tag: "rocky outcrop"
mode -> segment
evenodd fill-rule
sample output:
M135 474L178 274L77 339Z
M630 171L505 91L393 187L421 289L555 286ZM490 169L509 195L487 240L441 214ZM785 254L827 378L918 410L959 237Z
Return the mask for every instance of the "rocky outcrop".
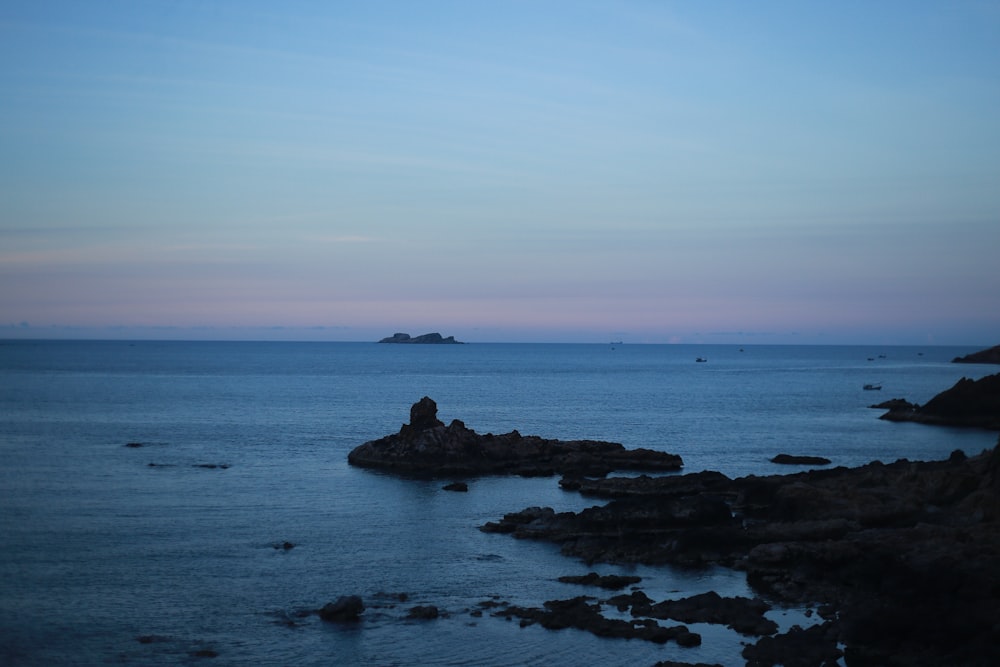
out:
M442 337L440 333L435 332L413 337L406 333L396 333L392 336L381 339L379 343L418 344L463 344L459 341L455 340L454 336Z
M893 406L879 418L891 421L903 421L937 425L972 427L1000 430L1000 374L995 374L976 380L962 378L951 388L939 394L922 406L908 403L899 399L900 403Z
M630 575L600 575L595 572L591 572L585 575L573 575L561 576L558 578L559 582L595 586L606 589L615 590L623 588L626 586L636 584L641 581L641 577Z
M546 601L543 609L518 606L506 606L495 612L494 616L521 619L521 626L537 623L548 629L557 630L575 628L589 632L599 637L633 639L640 639L662 644L672 640L686 647L701 645L701 637L684 626L663 627L651 619L634 619L630 621L619 619L610 619L603 616L600 603L587 596L580 596L571 599Z
M725 625L743 634L754 635L771 635L778 631L778 625L764 615L772 608L769 604L761 600L742 597L733 597L725 598L712 591L689 597L655 603L639 590L629 595L621 595L610 598L607 602L614 605L621 611L629 610L633 617L648 617L660 619L670 619L686 623L704 623Z
M895 411L910 411L918 409L919 405L908 401L902 398L894 398L883 402L869 406L871 409L879 409Z
M1000 468L1000 441L995 449L970 458L957 451L946 461L874 463L854 469L840 468L729 480L719 474L636 479L636 494L628 494L628 478L607 479L591 488L585 480L568 481L615 497L608 504L574 513L536 507L508 514L481 529L555 542L569 555L592 561L725 565L744 570L753 589L767 599L828 606L825 624L764 639L744 653L750 664L770 665L783 660L768 656L785 651L784 664L832 664L842 647L848 665L1000 665ZM642 593L636 592L617 601L647 617L651 605ZM823 656L810 663L787 662L804 644L815 645ZM665 616L688 622L675 607L669 614ZM763 624L753 631L768 632Z
M960 357L953 358L953 363L965 363L988 364L1000 364L1000 345Z
M330 622L350 622L357 621L366 608L361 597L357 595L340 596L336 601L328 603L318 610L318 614L322 620Z
M787 465L827 465L831 463L831 460L824 457L803 455L792 455L783 453L777 455L771 459L772 463Z
M407 618L417 620L433 620L439 618L440 614L439 608L434 605L419 605L410 608L407 614Z
M682 459L676 455L642 448L629 450L617 443L589 440L565 441L522 435L517 431L499 435L477 433L456 419L447 426L437 419L437 404L428 397L424 397L411 407L410 424L404 424L398 433L357 446L348 456L349 463L356 466L381 469L409 475L457 477L502 474L514 474L528 476L546 476L556 474L599 476L618 470L675 471L682 467Z

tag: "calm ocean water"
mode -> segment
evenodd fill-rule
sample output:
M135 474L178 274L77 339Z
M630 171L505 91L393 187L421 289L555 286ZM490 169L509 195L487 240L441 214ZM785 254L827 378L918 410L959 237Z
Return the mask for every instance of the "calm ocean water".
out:
M980 378L996 367L947 363L978 348L936 347L695 346L474 344L461 346L407 346L352 343L265 343L0 341L0 663L7 665L119 664L308 665L648 665L666 659L741 665L741 642L751 641L721 627L692 625L705 639L699 649L599 638L574 630L554 632L469 613L479 602L495 598L538 607L545 600L599 592L555 581L561 575L596 571L641 574L643 590L656 600L699 593L750 594L741 574L720 569L693 573L664 568L587 566L561 556L555 547L477 531L478 525L533 504L577 510L595 503L558 489L557 479L471 479L468 494L444 493L441 481L405 480L346 466L346 454L356 445L398 430L413 403L425 394L437 400L441 420L461 419L479 433L518 430L547 437L604 439L681 454L689 472L713 468L732 476L792 471L767 462L778 452L821 455L848 466L878 460L945 458L954 448L976 453L996 443L995 433L882 422L868 404L898 396L922 403L964 376ZM340 627L298 613L355 592L370 605L361 624ZM408 607L434 603L447 615L435 621L407 621ZM802 620L797 610L775 610L771 615L786 626ZM867 382L883 382L882 392L862 391Z

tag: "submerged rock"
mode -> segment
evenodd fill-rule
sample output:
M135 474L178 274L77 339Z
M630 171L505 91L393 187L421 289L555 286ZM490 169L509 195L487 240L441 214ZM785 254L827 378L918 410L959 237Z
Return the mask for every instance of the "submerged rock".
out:
M437 404L428 397L424 397L410 408L410 424L404 424L398 433L357 446L348 456L349 463L356 466L383 469L405 474L432 476L468 476L498 474L516 474L526 476L549 476L557 473L600 476L614 470L641 470L676 471L682 467L682 459L677 455L642 448L630 450L617 443L589 440L564 441L533 436L523 436L517 431L499 435L477 433L457 419L447 426L437 419Z
M318 611L320 618L325 621L332 622L348 622L357 621L365 608L362 598L357 595L340 596L336 601L328 603Z
M437 606L433 605L418 605L409 609L407 616L408 619L423 620L431 620L436 619L440 616L440 612Z

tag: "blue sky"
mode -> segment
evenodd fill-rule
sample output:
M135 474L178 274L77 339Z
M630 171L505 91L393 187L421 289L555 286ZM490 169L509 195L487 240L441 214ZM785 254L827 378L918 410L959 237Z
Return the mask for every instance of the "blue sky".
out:
M248 0L44 2L9 0L0 5L0 336L376 339L397 331L436 331L468 341L736 342L996 344L1000 339L1000 8L997 2L259 2Z

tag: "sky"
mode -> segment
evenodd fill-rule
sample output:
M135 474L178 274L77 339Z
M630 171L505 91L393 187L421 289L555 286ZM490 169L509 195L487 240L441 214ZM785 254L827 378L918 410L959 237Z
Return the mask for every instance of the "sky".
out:
M440 332L468 342L802 343L995 345L1000 336L1000 4L992 1L693 2L629 1L362 2L223 0L6 0L0 4L0 337L375 340L396 332Z

